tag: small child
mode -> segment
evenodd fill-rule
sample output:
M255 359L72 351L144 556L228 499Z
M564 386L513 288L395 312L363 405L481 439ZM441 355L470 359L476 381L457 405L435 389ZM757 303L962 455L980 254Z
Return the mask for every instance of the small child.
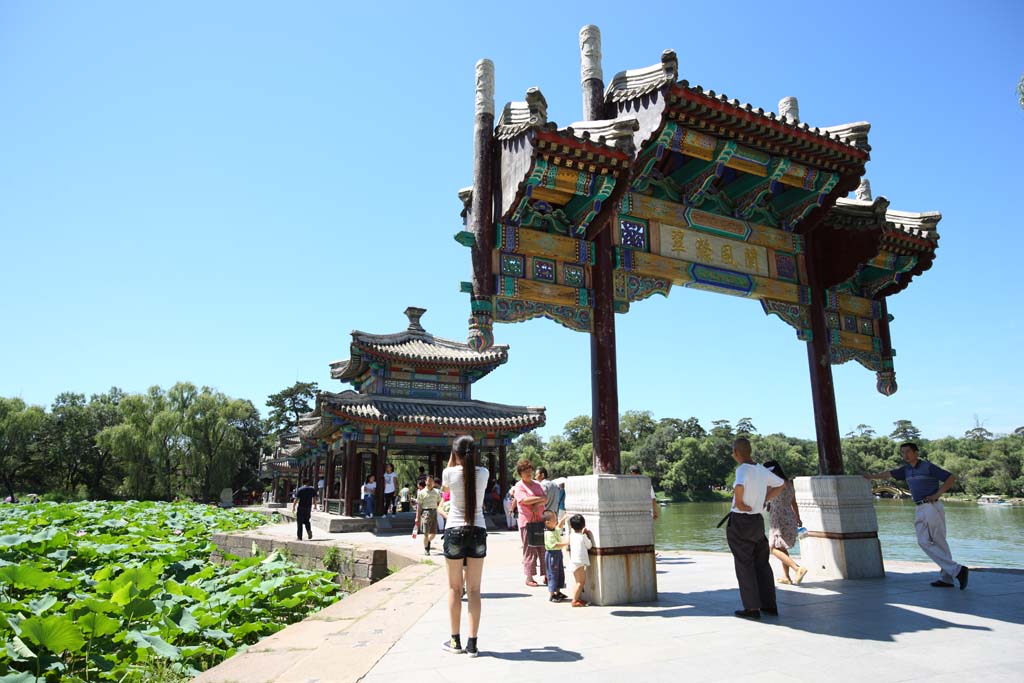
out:
M545 527L545 559L548 590L550 595L549 600L553 602L563 602L569 598L559 590L565 586L565 578L562 549L568 546L568 541L562 541L561 527L555 513L551 511L545 511L543 516Z
M512 489L510 489L504 500L504 509L506 516L507 529L517 529L517 521L515 517L516 505Z
M572 607L584 607L588 605L581 598L587 575L587 569L590 564L589 551L593 546L592 536L585 524L585 520L582 515L576 514L569 519L570 531L568 544L570 553L569 568L574 577L575 584Z

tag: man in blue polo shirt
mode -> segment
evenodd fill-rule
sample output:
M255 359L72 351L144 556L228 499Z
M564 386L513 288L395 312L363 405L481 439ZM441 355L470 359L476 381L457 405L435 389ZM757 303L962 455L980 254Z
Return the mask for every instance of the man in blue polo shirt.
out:
M907 482L916 507L915 528L918 542L923 551L941 567L940 578L930 584L934 587L948 588L953 586L954 576L961 590L966 589L968 582L969 568L953 561L946 539L946 523L943 505L938 499L956 483L956 477L933 463L919 459L918 446L908 441L900 446L900 452L906 464L900 468L880 473L862 475L868 479L886 479L890 478Z

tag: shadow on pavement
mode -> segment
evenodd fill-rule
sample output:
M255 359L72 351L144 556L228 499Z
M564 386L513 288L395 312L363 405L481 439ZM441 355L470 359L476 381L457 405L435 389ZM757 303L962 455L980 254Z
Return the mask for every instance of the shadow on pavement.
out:
M563 649L555 646L550 646L542 648L528 648L513 652L507 652L485 651L480 653L480 657L490 657L498 659L514 661L532 661L548 663L565 662L575 662L584 659L580 653Z
M530 595L525 593L481 593L481 599L485 600L494 599L517 598L523 598L530 597Z
M763 615L760 624L860 640L893 641L900 634L952 628L968 631L993 631L991 627L958 623L927 613L938 612L990 619L1018 624L1024 623L1024 611L1007 609L1008 602L1019 601L1024 589L1016 582L1008 582L1004 589L972 591L971 586L983 587L981 575L964 591L932 588L928 584L935 576L934 571L909 574L900 574L881 580L842 580L815 582L806 586L807 590L778 590L777 595L780 617ZM734 620L733 610L741 608L738 588L689 592L661 592L657 602L628 609L612 610L610 614L617 617L659 617L666 618L719 616Z

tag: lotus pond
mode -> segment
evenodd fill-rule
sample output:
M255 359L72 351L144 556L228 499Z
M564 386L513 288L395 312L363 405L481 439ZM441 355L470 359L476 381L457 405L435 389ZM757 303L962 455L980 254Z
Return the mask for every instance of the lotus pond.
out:
M340 598L330 573L303 570L279 553L219 565L210 562L212 533L257 527L268 521L260 514L182 503L134 502L88 502L71 504L0 506L0 683L23 683L101 681L138 682L183 680Z

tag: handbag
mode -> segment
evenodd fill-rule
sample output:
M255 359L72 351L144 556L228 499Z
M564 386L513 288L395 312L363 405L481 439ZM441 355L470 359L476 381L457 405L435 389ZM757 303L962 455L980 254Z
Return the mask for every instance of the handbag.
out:
M527 522L525 526L526 532L527 545L531 547L545 547L544 538L545 527L543 522L537 521L539 522Z

